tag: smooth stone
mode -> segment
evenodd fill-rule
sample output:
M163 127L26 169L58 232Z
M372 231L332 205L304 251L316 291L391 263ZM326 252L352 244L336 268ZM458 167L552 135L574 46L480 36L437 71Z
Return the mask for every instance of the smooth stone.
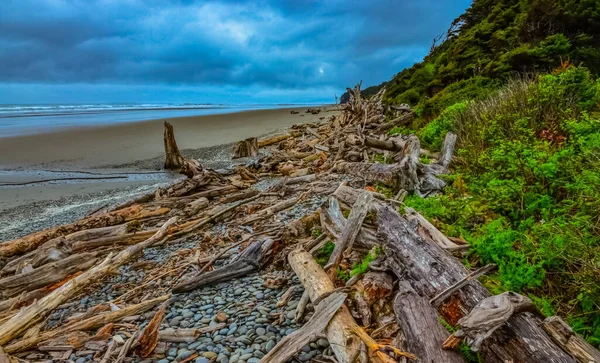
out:
M270 340L266 343L265 348L266 352L268 352L273 349L273 348L276 344L274 340Z
M317 345L322 348L326 348L329 347L330 344L329 344L328 340L322 338L317 341Z
M182 360L184 360L190 357L190 356L194 353L186 349L180 349L176 358L175 359L179 361Z
M170 348L167 354L170 357L176 357L177 353L177 348Z
M209 359L213 359L217 357L218 355L217 353L213 352L209 352L211 351L202 353L202 356Z

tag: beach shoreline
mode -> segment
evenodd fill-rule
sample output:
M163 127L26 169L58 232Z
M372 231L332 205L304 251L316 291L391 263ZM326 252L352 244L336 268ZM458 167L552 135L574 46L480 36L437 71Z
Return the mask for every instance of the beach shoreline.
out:
M336 113L324 111L317 115L305 113L306 108L293 108L234 112L234 113L143 121L129 124L79 128L34 135L0 138L0 223L4 226L0 232L0 242L26 235L30 232L73 221L106 204L116 204L143 193L171 183L182 176L161 170L164 161L163 122L167 121L173 124L178 145L184 156L198 159L205 167L215 169L226 168L249 160L231 160L232 143L250 137L260 137L284 132L294 124L319 122L321 117L329 117ZM291 110L301 112L291 115Z

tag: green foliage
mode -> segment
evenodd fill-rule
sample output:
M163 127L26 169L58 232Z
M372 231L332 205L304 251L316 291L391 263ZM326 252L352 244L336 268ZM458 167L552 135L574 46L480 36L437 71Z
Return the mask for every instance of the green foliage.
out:
M338 279L345 282L349 280L350 278L351 277L349 272L345 271L338 266L336 268L336 275Z
M374 187L377 192L382 194L386 196L386 198L393 198L394 196L393 189L379 182L376 182Z
M316 238L320 236L321 234L322 236L322 232L321 230L316 228L312 228L311 231L311 236L314 238Z
M452 104L469 99L474 100L500 87L501 83L517 74L548 71L567 61L577 65L583 63L595 74L600 73L600 8L596 0L474 0L470 8L452 24L443 43L436 47L423 61L397 74L386 86L385 101L393 104L406 103L417 107L417 116L431 119Z
M362 274L367 272L369 264L379 257L381 253L381 248L378 246L376 246L366 255L360 263L355 264L350 272L351 277Z
M484 100L453 105L417 133L430 145L435 146L449 128L457 133L459 163L455 163L455 170L447 179L449 185L444 194L425 199L409 196L405 200L405 204L416 208L447 234L466 239L473 246L466 262L481 265L493 262L499 266L497 273L486 278L486 286L495 293L510 290L528 294L543 314L565 314L573 328L596 346L600 346L600 281L598 277L600 262L600 121L594 114L600 103L600 85L586 68L568 66L534 79L516 79Z
M315 257L316 262L321 266L325 266L327 263L333 251L334 251L335 245L332 241L327 241L323 247L318 251Z

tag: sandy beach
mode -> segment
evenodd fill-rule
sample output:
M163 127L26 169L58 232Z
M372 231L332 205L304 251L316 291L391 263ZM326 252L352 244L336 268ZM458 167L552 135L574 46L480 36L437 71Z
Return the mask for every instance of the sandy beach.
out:
M95 127L75 128L55 132L33 135L0 138L0 169L42 168L79 170L126 164L159 156L163 154L163 122L167 121L174 125L179 149L195 149L230 143L252 136L259 136L282 130L294 124L319 121L320 117L329 116L330 112L314 115L304 113L305 108L257 110L214 115L172 118ZM290 110L298 110L300 114L291 114Z
M320 117L328 117L335 112L322 112L318 115L305 113L305 108L257 110L215 115L170 118L113 125L73 128L42 134L0 138L0 241L18 237L32 231L68 222L82 217L90 211L107 204L116 204L133 196L172 182L181 176L161 170L163 159L163 122L167 121L174 125L178 145L184 155L200 159L207 167L220 168L231 165L231 143L250 137L281 133L294 124L320 121ZM293 109L300 114L290 114Z

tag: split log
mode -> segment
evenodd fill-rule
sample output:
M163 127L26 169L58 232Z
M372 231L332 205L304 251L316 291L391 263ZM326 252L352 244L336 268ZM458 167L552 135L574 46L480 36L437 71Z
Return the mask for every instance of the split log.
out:
M382 206L378 212L379 236L384 245L386 263L399 278L409 282L418 295L430 298L468 276L468 272L460 262L431 241L420 236L415 232L409 222L388 206ZM529 313L521 313L512 317L506 325L497 330L482 344L481 353L486 362L499 363L511 360L517 363L524 362L573 362L575 361L561 350L541 328L539 319ZM466 315L482 300L491 295L478 281L475 280L453 294L449 303L442 304L438 311L451 325L459 318Z
M346 218L342 214L337 198L331 197L328 200L328 208L321 208L319 214L321 225L329 237L333 240L339 239L345 227L347 222ZM376 231L363 225L360 229L355 241L358 247L362 249L369 250L376 246L378 243L376 235ZM356 198L354 198L351 205L356 204ZM355 196L359 196L357 192Z
M181 155L177 145L174 133L173 126L169 123L165 121L164 124L164 138L165 158L164 169L179 169L183 166L184 160L183 156Z
M279 212L290 208L298 203L302 199L305 197L306 193L303 193L297 197L291 198L287 200L282 201L270 207L261 210L254 215L240 222L241 225L244 225L256 222L256 221L268 218L274 215Z
M70 332L89 330L103 327L107 324L118 321L126 317L143 313L151 309L157 305L169 299L171 295L165 295L142 302L138 304L125 307L115 311L107 312L93 316L83 320L70 323L56 329L47 331L37 335L24 339L22 339L10 345L6 346L6 351L13 353L20 352L34 347L40 342L46 341L58 336L64 335Z
M394 311L396 316L396 320L402 331L404 338L406 349L412 352L419 358L419 362L433 362L456 363L464 362L464 359L456 352L442 349L442 345L448 334L447 330L439 323L437 312L429 306L426 297L421 296L414 290L409 282L405 281L401 281L399 291L394 300Z
M575 333L567 323L558 316L553 316L545 319L543 323L544 330L552 337L555 342L574 357L580 363L596 363L600 362L600 352L588 343L581 337Z
M327 337L339 363L352 363L355 361L366 363L368 360L366 354L360 354L361 344L359 339L351 333L349 327L358 327L347 308L344 304L341 309L333 318L326 329ZM310 298L313 302L323 294L332 292L335 287L327 275L322 269L314 260L310 254L303 250L298 249L293 251L287 256L291 267L299 278Z
M238 142L233 146L233 159L245 157L254 157L258 155L258 151L259 147L258 140L256 137L252 137Z
M333 293L322 301L317 307L315 313L311 318L308 323L304 325L298 330L289 335L285 336L278 344L261 359L261 363L275 363L286 362L291 358L307 344L320 335L343 304L347 296L346 294L338 293Z
M20 310L20 311L0 327L0 346L15 338L22 332L45 317L49 312L53 310L76 294L88 285L99 280L122 265L135 255L159 241L167 234L169 227L177 221L177 217L173 217L165 223L157 233L145 241L129 247L119 253L115 256L110 255L100 264L90 269L58 288L48 295L29 306Z
M205 208L209 205L209 200L205 197L201 197L187 204L184 210L184 213L189 216L192 216L196 214L201 210Z
M178 293L191 291L205 286L227 281L237 277L241 277L258 270L264 262L264 258L269 251L273 244L273 240L267 239L255 242L250 245L231 263L223 267L191 278L178 284L173 288L173 292Z
M220 330L228 325L225 323L219 323L213 325L198 329L172 329L172 328L161 330L159 331L158 336L159 341L171 342L176 343L190 343L198 340L202 336L208 333Z
M331 255L325 269L337 266L341 262L344 253L350 250L358 234L364 219L369 211L370 205L373 198L371 194L367 192L363 192L358 198L351 211L348 219L341 234L340 238L336 241L334 250Z
M404 353L387 346L383 347L379 345L357 325L346 306L342 305L340 309L334 316L325 330L330 345L339 363L369 362L369 357L371 362L392 362L380 349L389 349L398 354L413 358L411 354ZM288 255L288 261L304 287L310 299L314 303L333 293L335 288L332 282L327 275L308 252L300 248L293 251ZM365 344L368 351L364 349Z

